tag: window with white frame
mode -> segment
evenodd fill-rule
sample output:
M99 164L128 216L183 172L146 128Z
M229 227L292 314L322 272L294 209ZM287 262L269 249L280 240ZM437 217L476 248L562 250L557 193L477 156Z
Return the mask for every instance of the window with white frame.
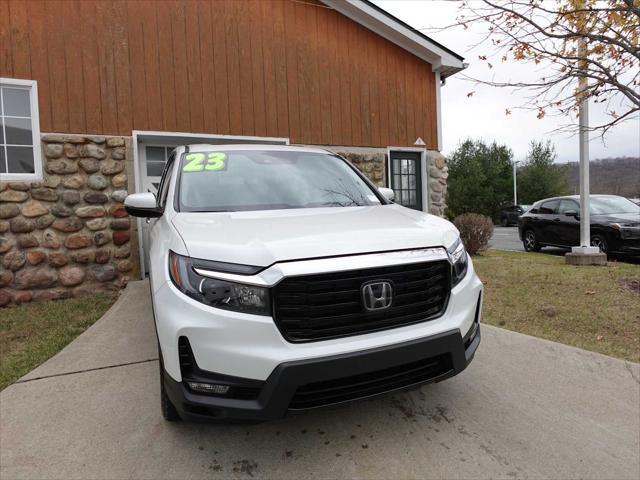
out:
M0 78L0 176L2 180L25 180L40 179L42 175L39 122L37 98L37 81Z

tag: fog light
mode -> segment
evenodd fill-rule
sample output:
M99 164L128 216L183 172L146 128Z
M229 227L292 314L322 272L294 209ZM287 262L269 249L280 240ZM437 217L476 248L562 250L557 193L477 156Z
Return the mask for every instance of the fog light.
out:
M188 386L193 390L197 392L207 393L211 394L222 395L226 394L229 390L229 386L216 384L211 384L195 382L187 382Z

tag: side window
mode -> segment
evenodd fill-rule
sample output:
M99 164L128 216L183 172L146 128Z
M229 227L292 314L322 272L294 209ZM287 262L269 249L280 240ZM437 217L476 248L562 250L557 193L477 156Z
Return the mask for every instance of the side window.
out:
M560 205L558 211L559 214L562 215L569 211L578 212L579 210L579 205L575 202L576 201L564 199L560 201Z
M558 206L559 202L558 200L553 200L544 203L540 206L539 211L540 214L553 214L555 213Z
M170 156L168 160L165 165L160 184L158 190L158 204L162 209L165 206L167 198L169 187L171 181L174 161L176 156L174 151Z
M33 181L42 178L42 163L40 145L37 86L36 81L5 78L0 78L0 176L2 181L23 180Z

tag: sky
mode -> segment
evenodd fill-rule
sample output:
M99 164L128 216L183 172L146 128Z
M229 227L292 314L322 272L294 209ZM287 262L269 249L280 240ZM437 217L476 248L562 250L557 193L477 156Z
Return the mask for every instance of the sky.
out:
M578 136L565 133L552 132L559 126L568 123L566 119L548 116L540 120L536 118L536 112L514 109L524 103L530 92L525 92L487 86L453 76L448 78L442 90L443 140L443 154L451 153L465 138L480 138L490 142L494 140L512 148L515 161L525 160L530 140L552 140L558 154L557 162L578 161ZM479 27L472 27L467 30L457 29L436 32L423 30L425 34L462 56L469 65L465 72L470 77L490 80L494 73L504 79L531 80L539 79L542 75L530 65L503 63L490 70L485 62L477 59L479 55L485 54L490 45L472 46L481 40L484 30ZM380 7L417 29L441 27L454 23L458 12L457 2L437 0L372 0ZM605 138L604 143L598 134L594 134L589 146L591 159L624 156L640 157L640 119L636 118L614 128ZM604 114L596 105L590 104L590 117L593 122L607 120ZM504 113L508 107L512 111L509 116ZM476 92L470 97L466 96L471 91Z

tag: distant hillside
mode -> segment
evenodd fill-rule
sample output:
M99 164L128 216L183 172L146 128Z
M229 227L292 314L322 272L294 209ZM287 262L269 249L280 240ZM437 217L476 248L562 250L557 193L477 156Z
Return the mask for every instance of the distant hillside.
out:
M594 194L613 194L633 198L640 198L640 158L624 157L619 158L612 158L592 160L590 163L590 192ZM569 162L567 178L571 193L579 193L579 162Z

